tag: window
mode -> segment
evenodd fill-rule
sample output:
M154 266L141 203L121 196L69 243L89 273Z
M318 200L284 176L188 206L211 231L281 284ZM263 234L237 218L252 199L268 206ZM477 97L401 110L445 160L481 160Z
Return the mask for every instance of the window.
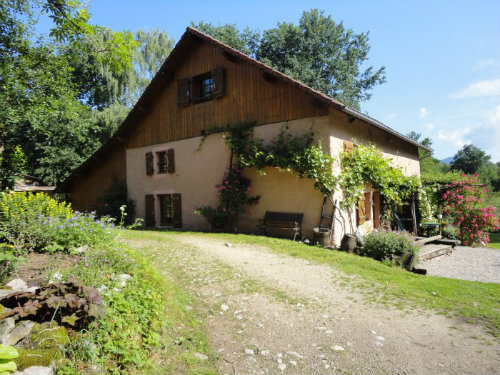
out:
M209 72L198 76L193 77L193 93L195 96L195 102L201 102L211 100L214 88L214 83L213 79L212 72Z
M225 69L222 67L217 67L211 71L189 78L185 78L178 80L178 102L179 106L189 106L189 105L203 102L222 97L225 92Z
M160 151L162 152L157 152L157 157L158 173L167 173L168 169L168 163L167 152L165 151Z

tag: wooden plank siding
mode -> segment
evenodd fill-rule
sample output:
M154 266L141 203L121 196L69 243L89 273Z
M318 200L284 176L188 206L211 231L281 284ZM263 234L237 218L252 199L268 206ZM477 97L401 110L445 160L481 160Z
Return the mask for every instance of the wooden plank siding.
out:
M80 210L92 210L101 196L111 185L113 175L122 180L126 180L126 149L135 148L199 136L203 129L251 120L259 125L303 118L328 115L328 105L320 106L314 104L310 94L288 82L264 72L261 67L253 65L241 57L227 58L223 49L216 44L201 40L195 42L187 40L188 47L177 53L175 63L166 67L173 73L173 79L157 81L153 98L149 98L140 105L144 105L144 111L139 115L135 112L132 123L127 125L126 133L121 136L123 144L108 145L99 155L99 160L93 161L71 178L63 190L69 193L74 208ZM225 68L225 95L220 98L190 105L183 107L178 105L177 80L184 78L188 78L211 71L220 65ZM269 78L264 78L265 73Z
M82 211L90 211L95 209L97 201L111 186L114 176L119 180L126 181L125 147L115 149L107 154L107 156L94 163L93 168L78 176L78 179L72 184L68 190L70 194L69 199L74 209Z
M229 61L224 55L222 50L215 45L208 43L199 43L196 47L190 50L176 70L174 78L157 97L149 114L142 119L131 132L127 144L127 148L142 147L187 138L199 136L202 129L250 120L256 121L258 125L309 117L328 115L327 107L314 106L311 100L311 96L286 82L276 79L272 83L265 79L260 69L241 60ZM225 70L225 95L221 98L181 107L177 103L177 80L210 71L218 66L223 66Z

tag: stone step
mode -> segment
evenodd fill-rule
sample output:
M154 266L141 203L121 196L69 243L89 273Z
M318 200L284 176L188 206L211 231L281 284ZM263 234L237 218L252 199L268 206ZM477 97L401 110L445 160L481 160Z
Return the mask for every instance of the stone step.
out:
M419 259L419 263L442 255L448 254L452 252L452 247L451 245L443 244L427 244L420 247Z
M443 239L441 235L435 235L437 236L427 237L417 237L417 239L414 244L414 245L418 246L422 246L430 242Z
M458 245L460 245L460 241L458 240L448 239L444 238L442 239L436 240L432 243L447 245L449 245L453 247L453 248Z

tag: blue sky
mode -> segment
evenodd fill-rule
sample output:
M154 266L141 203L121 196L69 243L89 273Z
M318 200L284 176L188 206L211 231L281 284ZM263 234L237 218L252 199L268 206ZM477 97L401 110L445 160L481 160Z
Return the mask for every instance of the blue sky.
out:
M386 66L387 82L375 88L371 100L362 104L362 110L400 132L405 134L414 130L432 138L436 157L440 159L451 156L466 143L471 143L486 151L496 163L500 158L500 1L481 0L477 1L367 1L261 1L177 1L89 0L89 9L92 14L92 22L118 30L125 29L133 30L159 28L178 40L191 21L206 21L214 24L233 23L242 28L248 26L253 29L263 30L275 26L278 21L297 22L303 11L313 8L321 9L356 32L369 31L371 48L369 64L375 67Z

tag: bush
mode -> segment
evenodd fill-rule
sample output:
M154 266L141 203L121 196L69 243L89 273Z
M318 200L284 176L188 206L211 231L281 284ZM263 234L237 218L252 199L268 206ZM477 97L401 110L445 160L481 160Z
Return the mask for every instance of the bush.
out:
M461 240L463 245L469 246L477 244L485 244L489 243L489 234L486 232L496 230L498 224L494 214L495 208L491 206L486 206L485 201L488 197L489 192L484 185L482 185L476 175L472 176L462 175L463 180L446 185L447 190L443 195L445 207L444 213L452 218L452 223L459 228L458 235Z
M418 252L418 247L414 245L412 237L407 232L394 232L381 230L372 232L365 237L365 243L363 248L359 252L359 254L373 258L377 260L382 261L397 265L403 265L411 255L416 255Z
M3 193L0 198L0 234L7 242L11 244L19 251L30 251L34 250L49 251L70 250L82 245L92 246L111 241L114 237L112 233L114 225L112 220L105 218L98 221L94 214L83 214L72 210L69 204L59 202L44 194Z

